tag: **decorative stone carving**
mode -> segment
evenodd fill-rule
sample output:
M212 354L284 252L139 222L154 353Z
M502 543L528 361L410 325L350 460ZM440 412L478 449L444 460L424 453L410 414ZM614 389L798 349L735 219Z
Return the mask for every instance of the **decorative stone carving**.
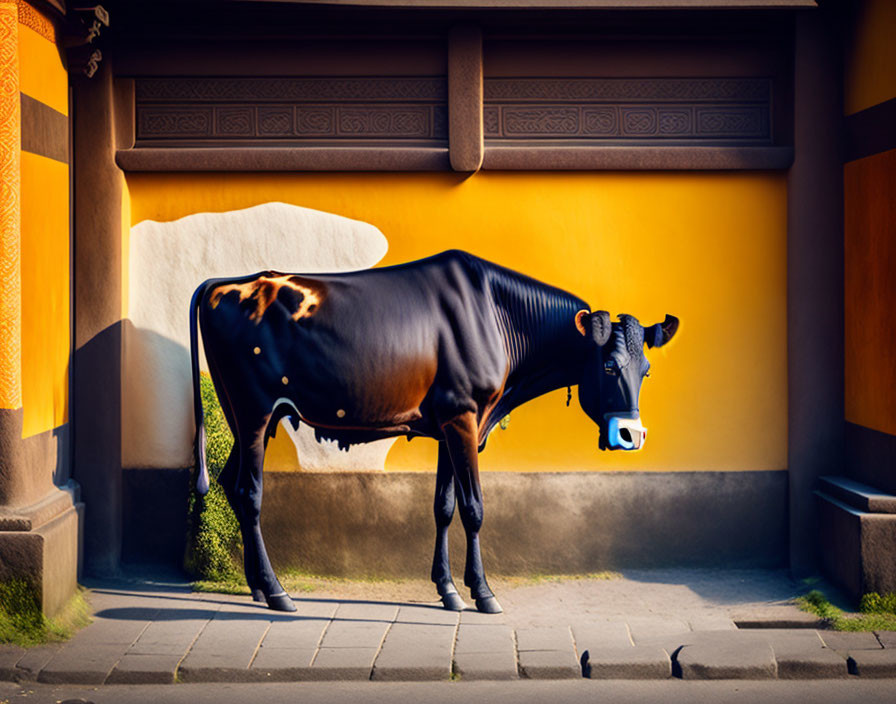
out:
M265 140L373 140L439 142L447 141L446 92L444 77L391 77L385 78L351 77L312 78L156 78L136 80L137 139L146 144L159 140L188 143L200 139L224 143L236 139L264 144Z
M537 144L537 140L612 140L616 142L673 139L699 144L728 143L744 140L760 144L773 144L770 114L771 100L771 80L763 78L533 78L489 78L485 80L484 128L486 139L523 140Z

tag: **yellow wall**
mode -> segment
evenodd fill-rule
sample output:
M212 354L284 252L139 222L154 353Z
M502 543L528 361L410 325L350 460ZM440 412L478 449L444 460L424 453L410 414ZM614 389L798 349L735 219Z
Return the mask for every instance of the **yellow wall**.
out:
M276 199L363 220L380 227L391 245L383 265L406 261L457 246L578 294L597 308L637 315L644 324L659 322L668 311L683 321L677 338L665 348L651 351L652 375L644 384L641 400L642 417L651 434L641 453L599 453L596 428L576 404L565 408L565 389L543 397L512 412L508 430L494 430L482 459L483 470L768 470L786 468L786 181L784 175L757 173L730 174L668 173L515 173L481 172L467 179L453 174L129 174L132 224L147 219L169 221L194 212L233 210ZM388 470L432 470L435 465L435 442L398 439L387 460Z
M68 370L70 343L69 314L70 306L69 283L69 231L68 166L55 160L22 151L22 354L24 424L23 435L28 436L54 428L67 422Z
M69 166L53 159L21 151L21 251L22 329L22 368L23 436L27 437L59 426L67 422L70 337ZM43 34L21 23L20 14L19 35L20 91L64 114L68 114L68 79L55 44ZM28 18L50 35L50 26L32 11Z
M61 62L57 47L50 41L31 28L20 24L18 37L20 57L20 91L64 114L68 115L68 76Z
M844 62L844 108L847 115L851 114L896 97L896 8L895 0L851 0L849 5L854 11L854 25L846 38Z

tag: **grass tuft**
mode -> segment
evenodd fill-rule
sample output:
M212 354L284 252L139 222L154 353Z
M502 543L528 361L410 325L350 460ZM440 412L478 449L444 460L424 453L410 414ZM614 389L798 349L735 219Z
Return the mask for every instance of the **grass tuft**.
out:
M814 589L797 600L798 605L805 611L812 613L825 620L832 630L857 632L864 631L896 630L896 595L892 594L880 595L876 593L867 594L862 597L860 605L860 613L848 613L833 605L821 591Z
M798 598L797 602L802 609L832 623L843 615L843 611L829 602L824 593L817 589L813 589L803 596Z
M48 619L43 613L40 607L36 588L26 580L11 580L0 583L0 643L7 643L25 647L67 640L74 632L91 622L91 610L80 588L57 616Z
M437 600L435 588L429 579L417 578L397 578L374 575L355 577L321 576L295 569L283 571L278 577L286 592L293 594L314 592L320 595L337 596L341 598L378 599L389 600L400 599L414 602L429 603ZM621 578L620 573L606 571L577 575L559 575L541 574L510 576L496 576L490 579L491 586L499 592L518 588L558 582L585 580L607 580ZM199 591L235 594L248 594L249 590L241 580L223 581L205 581L193 582L194 590Z
M603 581L608 580L622 579L622 574L612 571L601 571L597 572L578 574L543 574L539 573L514 577L506 576L501 579L509 581L518 581L521 585L533 585L547 583L560 583L572 581L593 580Z

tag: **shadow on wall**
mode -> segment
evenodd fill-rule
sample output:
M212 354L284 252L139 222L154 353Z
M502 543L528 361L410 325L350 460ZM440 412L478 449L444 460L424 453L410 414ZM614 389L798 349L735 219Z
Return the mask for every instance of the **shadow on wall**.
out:
M389 247L384 235L372 225L335 215L281 203L268 203L247 209L223 213L198 213L166 224L147 220L132 227L130 238L127 320L124 327L122 409L122 466L130 468L182 468L192 466L193 420L189 341L189 304L194 289L207 278L235 276L269 269L305 273L367 269L380 261ZM296 446L304 470L382 469L392 440L341 452L332 444L317 444L310 429L302 425L297 433L283 424ZM206 370L204 355L200 353L200 366Z
M189 348L151 330L138 328L128 319L123 324L123 357L125 369L122 416L123 434L123 453L148 459L142 463L122 465L131 468L179 469L191 467L193 463L192 451L194 436L192 383ZM296 431L288 421L281 421L277 433L279 438L283 432L296 447L298 469L317 472L382 470L388 452L395 438L352 447L349 452L339 450L336 442L325 440L317 442L313 429L302 423ZM188 453L180 463L162 463L161 458L174 458L173 452L186 446ZM164 425L166 431L162 432L159 425Z
M84 540L85 570L99 574L114 574L118 568L121 527L121 501L122 483L120 458L122 437L121 388L121 361L122 327L119 322L102 330L74 351L73 362L75 372L72 392L73 444L73 477L80 484L82 499L88 507L84 519Z

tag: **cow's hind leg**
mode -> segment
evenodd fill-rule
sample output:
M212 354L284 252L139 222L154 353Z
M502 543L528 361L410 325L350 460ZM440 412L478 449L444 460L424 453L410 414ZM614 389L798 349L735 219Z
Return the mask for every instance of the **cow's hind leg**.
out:
M265 422L247 437L246 433L240 432L240 463L236 485L235 501L244 547L245 569L248 583L255 598L257 589L272 610L293 612L297 608L279 582L272 568L265 548L260 525L260 517L263 489L262 473L266 438L267 417Z
M448 451L444 442L440 442L438 452L437 476L434 503L434 511L436 527L436 538L431 577L446 609L456 611L464 610L466 605L457 592L451 573L448 546L448 531L455 509L454 473Z
M461 517L467 540L466 564L464 582L470 589L478 610L485 613L501 613L502 609L487 583L480 554L479 533L483 519L483 504L478 471L478 431L474 413L464 413L442 426L455 477L455 489Z

